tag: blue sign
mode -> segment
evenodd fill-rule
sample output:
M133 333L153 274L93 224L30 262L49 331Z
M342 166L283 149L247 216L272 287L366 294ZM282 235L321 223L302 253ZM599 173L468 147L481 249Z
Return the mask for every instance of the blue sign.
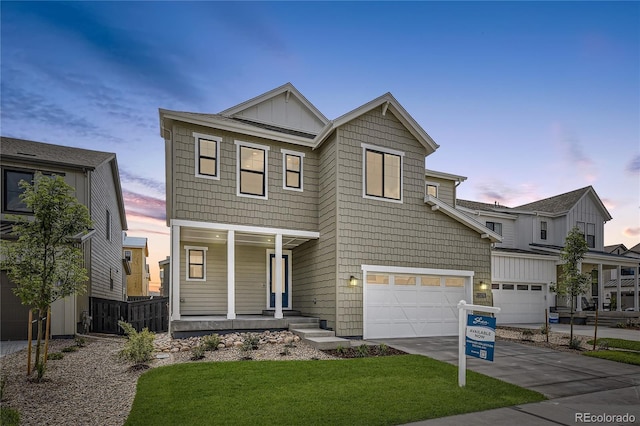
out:
M466 355L490 361L493 361L495 340L496 319L492 317L469 314L467 315L466 338Z

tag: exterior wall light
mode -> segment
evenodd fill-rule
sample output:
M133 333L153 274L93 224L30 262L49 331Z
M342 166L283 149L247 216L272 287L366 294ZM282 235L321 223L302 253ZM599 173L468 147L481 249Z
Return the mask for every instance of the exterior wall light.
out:
M485 281L480 281L480 289L482 290L486 290L488 289L488 285L485 283L483 282Z
M352 275L349 280L349 286L354 287L358 285L358 281L356 277Z

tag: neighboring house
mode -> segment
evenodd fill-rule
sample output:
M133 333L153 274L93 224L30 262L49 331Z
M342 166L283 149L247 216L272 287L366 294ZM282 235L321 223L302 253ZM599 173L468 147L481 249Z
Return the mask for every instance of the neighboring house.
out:
M560 255L567 235L575 225L583 232L589 249L582 263L582 271L591 273L593 277L592 288L577 305L577 311L590 307L591 302L601 310L605 307L603 299L599 295L604 294L604 272L613 269L638 267L638 261L604 251L604 223L612 218L592 186L580 189L512 208L499 205L457 199L456 209L479 221L502 236L502 241L496 243L492 255L492 285L494 305L503 309L497 317L499 323L544 323L544 309L556 306L566 306L568 301L558 297L549 291L549 286L559 281L561 273Z
M29 211L19 199L21 192L18 183L22 180L32 181L35 171L63 176L66 182L74 188L77 199L89 209L95 231L90 238L83 242L84 258L89 277L86 293L55 302L52 306L51 335L56 336L73 336L80 325L83 313L90 314L90 299L94 297L111 300L124 300L122 252L122 232L127 226L117 163L115 154L11 138L2 137L0 163L2 179L1 214L3 239L7 237L12 227L6 218L6 214L30 215ZM27 338L28 310L12 292L13 285L2 271L1 327L0 336L1 340L20 340Z
M457 335L457 302L462 299L491 306L490 283L491 244L501 241L501 236L452 207L458 176L425 171L425 158L439 147L389 92L331 121L289 83L214 115L159 109L161 133L166 142L167 221L171 234L171 331L203 332L224 327L235 328L248 325L235 320L244 315L269 314L279 321L291 312L319 318L339 336L387 337ZM440 187L440 194L426 193L425 181L428 176Z
M620 306L622 310L631 310L634 306L635 295L638 293L635 283L640 271L640 268L624 267L619 270L613 269L604 271L604 280L605 304L617 309L618 304L617 301L621 301ZM637 259L640 259L640 243L628 250L624 244L616 244L618 245L605 246L604 250L609 253L621 255ZM620 277L620 282L618 286L618 277ZM620 294L618 294L618 288L620 288Z
M161 297L169 297L171 285L170 281L171 277L170 268L170 256L167 256L166 259L159 261L160 288L159 291Z
M126 293L127 297L136 296L149 296L149 268L147 261L149 254L147 238L139 237L131 237L123 232L123 246L124 258L127 270L126 279Z

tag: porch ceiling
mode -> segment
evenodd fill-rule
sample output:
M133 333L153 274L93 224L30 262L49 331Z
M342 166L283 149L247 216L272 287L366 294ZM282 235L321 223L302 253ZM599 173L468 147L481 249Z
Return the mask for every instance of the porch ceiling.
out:
M208 229L183 227L181 230L181 239L187 241L220 244L226 244L227 238L227 231L221 231ZM275 235L258 233L242 232L235 232L235 244L240 245L262 246L267 248L275 246ZM283 235L283 249L292 249L312 239L296 236L291 236Z

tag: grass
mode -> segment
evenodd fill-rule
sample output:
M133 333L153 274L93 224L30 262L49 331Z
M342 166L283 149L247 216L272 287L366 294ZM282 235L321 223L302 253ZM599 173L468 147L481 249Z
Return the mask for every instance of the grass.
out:
M0 425L7 426L18 426L20 422L20 416L18 411L14 409L7 407L0 407Z
M640 341L634 341L622 339L614 338L601 338L597 340L597 346L601 345L605 342L609 348L614 348L638 351L640 352ZM586 343L593 345L593 338Z
M176 424L185 425L218 424L289 424L312 425L345 424L354 425L383 425L398 424L543 400L543 395L471 371L467 371L467 387L459 388L457 384L457 367L422 356L405 355L401 356L318 361L272 361L187 363L157 368L147 372L140 377L133 406L126 425Z
M613 350L603 350L599 351L591 351L583 353L584 355L599 358L635 365L640 365L640 352L623 351Z

